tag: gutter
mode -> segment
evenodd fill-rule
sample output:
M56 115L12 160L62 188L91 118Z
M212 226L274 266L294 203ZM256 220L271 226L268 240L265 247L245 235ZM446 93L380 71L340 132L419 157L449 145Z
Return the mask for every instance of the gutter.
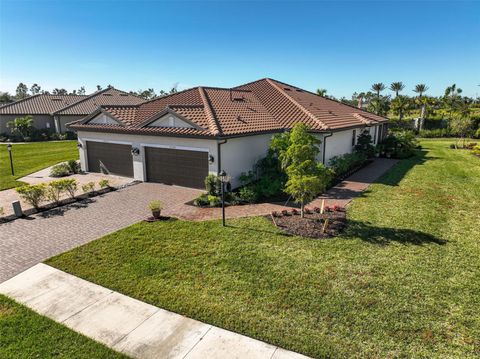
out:
M326 141L328 137L332 137L333 136L333 132L328 133L330 134L324 136L323 139L323 145L322 162L325 166L326 149Z
M221 145L227 143L228 139L225 139L221 141L217 141L217 175L221 172L222 168L221 163Z

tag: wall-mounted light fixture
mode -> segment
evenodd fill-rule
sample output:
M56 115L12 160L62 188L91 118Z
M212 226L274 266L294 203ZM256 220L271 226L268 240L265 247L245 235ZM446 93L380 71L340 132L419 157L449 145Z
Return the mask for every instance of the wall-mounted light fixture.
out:
M137 156L140 154L140 149L136 147L132 147L131 151L132 155Z
M77 148L83 148L83 146L81 142L77 142Z
M213 155L209 155L208 157L209 163L210 164L214 163L214 156Z

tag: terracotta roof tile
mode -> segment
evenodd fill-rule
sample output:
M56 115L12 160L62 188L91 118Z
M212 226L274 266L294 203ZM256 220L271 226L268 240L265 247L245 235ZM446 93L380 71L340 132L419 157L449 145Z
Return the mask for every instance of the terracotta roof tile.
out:
M87 115L95 111L99 106L108 105L136 105L145 102L145 100L141 98L113 88L108 88L97 92L87 97L76 103L55 112L55 114L62 115Z
M83 95L55 95L39 94L8 104L4 105L0 107L0 114L28 114L32 115L45 114L49 114L65 107L76 103L88 97Z
M293 86L270 79L263 79L231 89L206 87L197 87L156 99L134 106L103 106L103 110L120 120L126 126L98 125L91 125L79 122L70 124L71 128L79 130L87 130L142 133L165 135L220 136L241 135L253 133L276 132L292 128L295 123L302 122L306 124L314 131L322 132L369 125L387 121L387 119L354 107L331 100ZM198 128L176 128L148 127L146 124L168 110L174 112L198 126Z

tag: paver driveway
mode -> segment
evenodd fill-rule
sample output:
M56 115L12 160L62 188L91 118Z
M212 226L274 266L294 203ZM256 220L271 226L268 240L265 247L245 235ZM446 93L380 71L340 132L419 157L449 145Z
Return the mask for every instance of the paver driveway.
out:
M174 215L184 203L191 200L199 195L201 191L193 189L149 183L140 183L99 197L91 198L92 203L70 205L61 210L46 212L32 216L28 219L19 219L8 223L0 224L0 283L28 268L50 257L61 253L144 219L149 214L148 203L154 199L159 199L165 206L164 214L169 215Z

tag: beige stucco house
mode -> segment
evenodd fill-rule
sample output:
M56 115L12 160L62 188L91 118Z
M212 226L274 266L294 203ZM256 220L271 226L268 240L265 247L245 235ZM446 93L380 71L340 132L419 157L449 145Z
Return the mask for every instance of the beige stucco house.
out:
M240 174L251 169L255 162L265 156L272 135L290 129L296 122L304 122L322 142L320 160L327 164L330 158L352 151L360 131L369 130L375 143L385 136L387 119L318 95L291 85L270 79L262 79L233 88L197 87L136 105L100 106L88 116L67 126L77 132L82 169L86 171L101 171L131 177L141 181L159 182L189 187L202 188L206 174L225 170L232 179L232 186L238 186Z
M112 87L107 88L89 95L62 95L40 94L32 96L26 98L0 107L0 134L5 133L12 133L6 124L18 117L31 116L33 120L34 127L41 130L54 131L60 133L66 132L66 123L74 121L83 118L100 106L105 105L134 105L142 103L144 100L138 97L116 89Z

